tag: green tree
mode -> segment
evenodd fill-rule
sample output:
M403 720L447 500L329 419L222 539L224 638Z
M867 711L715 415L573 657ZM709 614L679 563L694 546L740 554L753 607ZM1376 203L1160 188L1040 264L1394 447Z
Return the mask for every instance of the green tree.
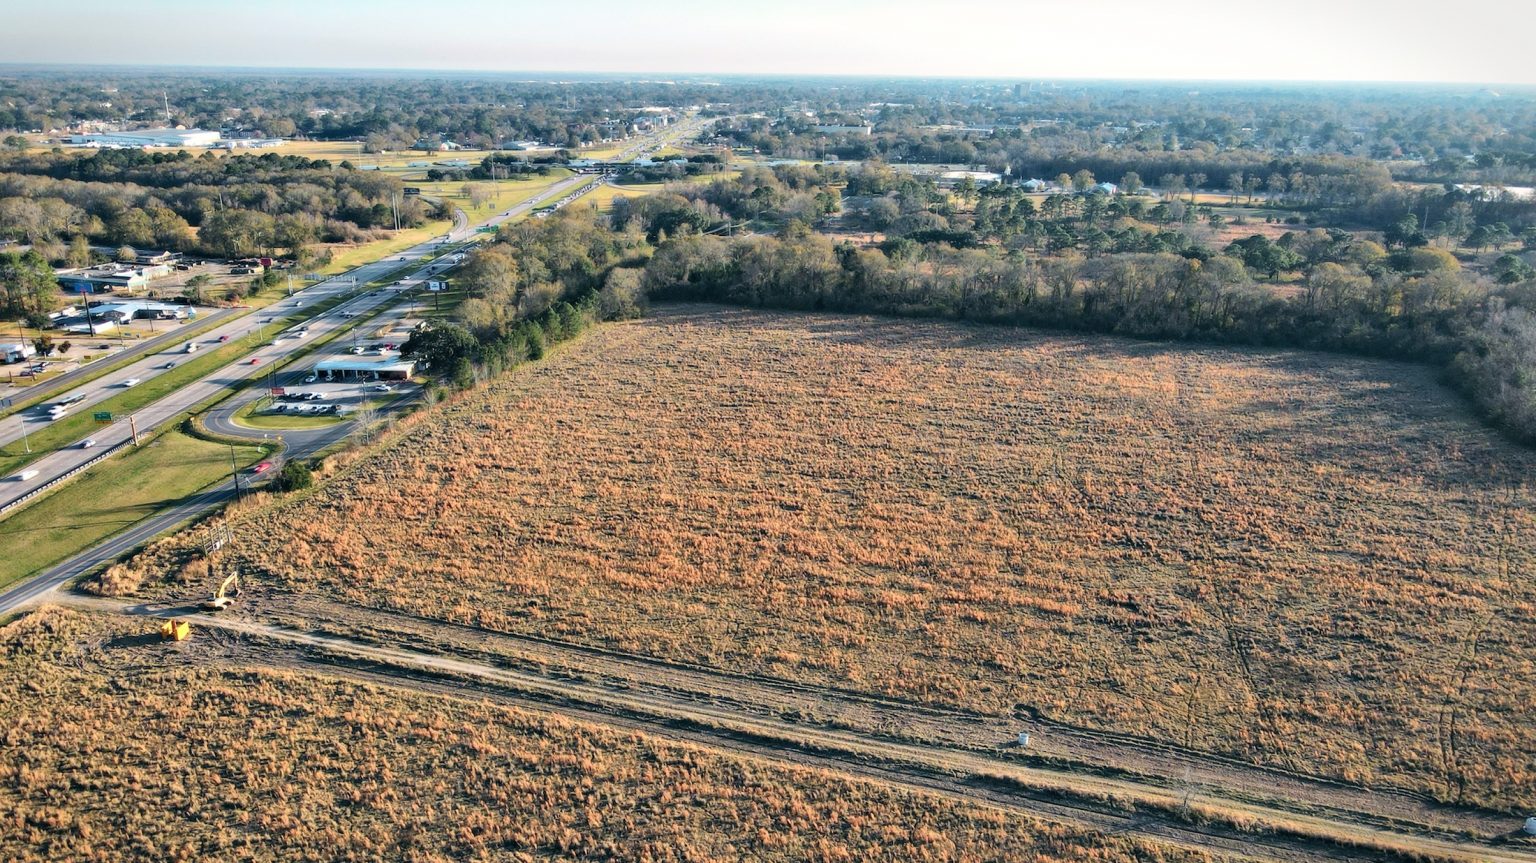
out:
M299 460L288 460L273 481L273 488L280 492L290 492L310 487L313 483L313 476L311 468L305 463Z
M457 379L465 368L470 367L479 353L479 343L471 332L463 327L452 323L435 323L416 330L402 347L402 355L426 363L433 374L449 379Z
M22 252L0 253L0 310L10 315L38 318L54 308L59 302L59 287L53 270L46 259L35 249Z

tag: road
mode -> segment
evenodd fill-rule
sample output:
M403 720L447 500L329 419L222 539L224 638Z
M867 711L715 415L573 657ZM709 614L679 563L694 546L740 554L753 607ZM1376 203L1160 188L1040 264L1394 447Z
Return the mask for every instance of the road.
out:
M298 306L315 306L416 263L438 249L438 238L365 265L295 293L295 297L271 306L254 321L241 318L198 338L200 342L216 343L221 335L248 337L265 341L256 351L134 412L134 422L140 434L180 418L197 405L213 401L218 394L259 375L315 340L338 329L353 325L345 313L363 313L399 298L396 290L382 289L348 300L323 314L283 328L258 323L263 318L294 312ZM6 509L37 493L106 452L132 445L133 425L118 421L26 465L37 475L27 478L0 478L0 510ZM471 237L479 226L498 226L591 181L593 176L578 174L562 180L508 210L473 225L458 212L448 239L457 243ZM122 390L121 381L132 375L132 366L75 390L88 396L75 410L94 402L90 394L107 387L108 395L93 398L97 402ZM624 151L620 158L630 159L698 126L690 121L639 141ZM444 263L432 262L418 268L401 280L407 290L446 267ZM0 614L11 610L28 599L5 600L9 593L0 594ZM304 338L288 337L274 345L274 336L293 333L307 326L308 334ZM164 357L151 357L132 365L166 363ZM162 522L161 530L176 525L179 521ZM88 438L96 443L88 449L80 445ZM97 548L114 544L110 539ZM321 441L326 435L311 436ZM289 457L303 454L295 450Z
M128 359L162 351L167 348L183 345L188 338L187 330L243 314L247 309L227 308L215 310L200 317L195 321L178 324L158 335L139 341L119 352L96 362L82 365L57 377L10 392L8 396L18 402L27 401L42 395L65 391L83 380L96 374L100 366L121 362ZM0 446L15 438L4 422L0 422ZM86 337L78 341L91 342L98 338L110 341L110 337Z
M351 324L340 316L344 312L364 313L395 298L394 291L383 289L347 301L334 309L282 329L260 323L267 318L293 314L303 306L315 306L416 263L439 249L440 239L435 239L321 282L263 310L258 316L234 321L196 339L200 345L217 345L222 336L264 341L263 345L243 358L134 412L132 424L124 420L101 428L28 464L25 469L37 475L22 480L20 473L0 481L0 511L80 467L105 450L119 448L132 442L134 424L141 435L217 396L219 392L258 376L317 338ZM173 350L150 356L70 392L86 398L71 409L74 414L124 391L123 382L136 376L143 381L164 370L165 363L187 356ZM592 180L591 176L577 175L557 182L544 191L480 223L484 226L497 226ZM403 278L404 287L414 287L448 265L431 261ZM466 221L449 236L450 241L460 241L472 235L476 226ZM35 422L44 405L10 418L20 438L20 422L24 416ZM273 337L308 326L308 335L303 338L286 338L275 344ZM92 448L81 447L86 439L96 442Z

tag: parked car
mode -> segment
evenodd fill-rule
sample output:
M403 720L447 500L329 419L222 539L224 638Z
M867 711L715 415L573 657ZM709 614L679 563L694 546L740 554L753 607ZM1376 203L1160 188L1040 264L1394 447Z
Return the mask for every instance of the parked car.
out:
M303 383L307 384L314 383L317 379L317 375L312 373L303 379Z

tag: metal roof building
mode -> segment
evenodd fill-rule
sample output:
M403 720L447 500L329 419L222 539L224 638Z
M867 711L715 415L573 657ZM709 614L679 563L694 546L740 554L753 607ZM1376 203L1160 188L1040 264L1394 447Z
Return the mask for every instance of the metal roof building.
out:
M71 136L68 142L80 145L104 147L209 147L219 141L219 132L197 129L150 128L130 131L85 133Z
M315 364L314 369L316 374L332 377L389 380L406 380L414 373L415 361L403 359L396 355L375 359L366 359L362 357L326 359Z

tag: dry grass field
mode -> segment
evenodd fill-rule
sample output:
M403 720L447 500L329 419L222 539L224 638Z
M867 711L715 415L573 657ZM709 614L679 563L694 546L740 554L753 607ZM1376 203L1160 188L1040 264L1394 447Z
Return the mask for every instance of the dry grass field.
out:
M1423 369L1312 354L1188 347L938 323L681 307L639 322L605 327L539 363L417 418L387 447L309 494L248 517L239 555L271 587L478 625L1001 715L1032 711L1055 720L1143 735L1316 775L1413 788L1447 800L1518 809L1536 793L1532 566L1536 535L1529 481L1536 457L1481 428Z
M536 860L754 861L1197 861L1206 856L1067 828L815 770L791 768L500 706L384 688L297 670L265 670L244 664L247 647L200 632L190 642L170 647L142 634L151 621L113 619L46 607L0 629L0 713L7 757L0 769L0 858L18 863L101 860L360 861Z

